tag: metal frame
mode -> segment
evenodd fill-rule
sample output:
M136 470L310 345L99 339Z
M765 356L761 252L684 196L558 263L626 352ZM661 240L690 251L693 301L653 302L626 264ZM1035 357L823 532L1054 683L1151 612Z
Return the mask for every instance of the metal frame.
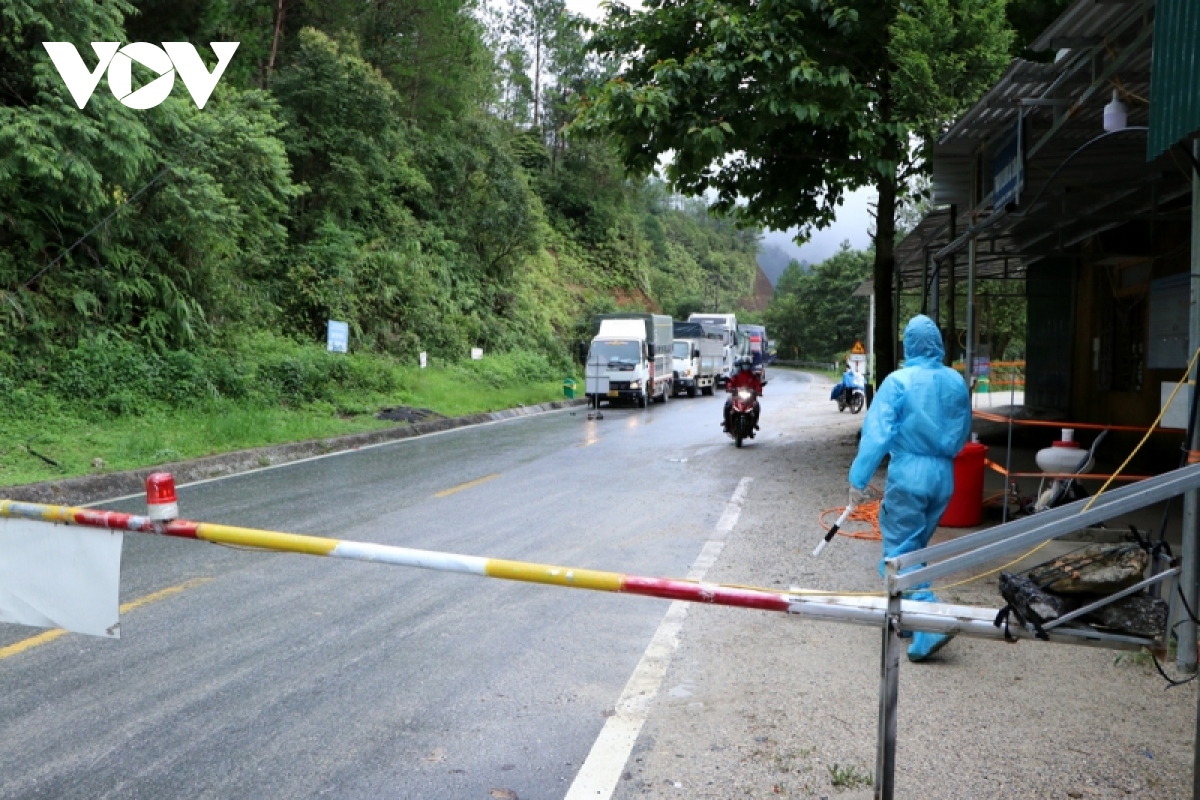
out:
M979 618L977 609L903 601L901 592L939 578L1013 554L1118 515L1128 513L1184 493L1200 489L1200 464L1194 464L1129 486L920 550L883 560L887 591L886 610L875 610L875 617L883 626L883 634L877 764L875 795L876 800L893 800L895 789L896 703L898 697L900 630L946 633L997 639L1002 635L994 622ZM1169 628L1161 640L1111 634L1091 628L1062 627L1063 623L1150 585L1172 586L1180 570L1173 568L1158 572L1150 578L1043 627L1050 641L1122 649L1148 648L1162 650L1169 641ZM1025 626L1015 626L1017 637L1028 637L1031 633Z

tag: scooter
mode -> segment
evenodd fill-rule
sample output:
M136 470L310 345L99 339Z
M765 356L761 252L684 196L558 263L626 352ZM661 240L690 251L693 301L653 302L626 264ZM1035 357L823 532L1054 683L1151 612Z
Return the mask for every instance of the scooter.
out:
M852 414L856 414L861 411L865 403L865 394L862 389L856 387L846 386L837 398L838 407L839 413L849 408Z
M754 439L755 413L758 407L757 395L753 390L746 388L740 388L733 394L731 411L726 433L734 439L737 447L742 447L743 439Z

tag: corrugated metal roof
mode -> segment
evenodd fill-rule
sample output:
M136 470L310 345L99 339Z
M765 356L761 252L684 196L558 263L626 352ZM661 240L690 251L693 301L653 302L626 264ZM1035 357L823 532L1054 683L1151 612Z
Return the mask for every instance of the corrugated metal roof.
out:
M1148 10L1155 5L1155 0L1079 0L1070 6L1029 46L1033 52L1043 52L1090 47L1103 42L1117 21L1133 10Z
M961 237L972 225L989 224L977 237L977 274L981 277L1021 277L1027 265L1047 255L1070 252L1074 244L1135 219L1150 220L1178 216L1190 189L1189 176L1167 155L1147 164L1141 154L1150 115L1154 1L1077 0L1035 43L1046 51L1063 44L1075 45L1050 65L1015 59L994 86L941 137L933 152L933 199L936 204L956 207L956 233ZM1025 120L1025 188L1016 207L993 209L991 149L1013 129L1022 115ZM897 265L904 286L919 286L928 253L943 249L950 241L947 209L932 214L896 247ZM1127 107L1127 131L1103 137L1103 110L1115 91ZM965 254L959 254L956 272L964 274ZM1196 8L1200 0L1188 0Z
M1159 0L1156 12L1156 31L1153 51L1152 88L1155 101L1150 111L1150 130L1147 145L1147 160L1152 160L1176 143L1200 129L1200 4L1194 0Z

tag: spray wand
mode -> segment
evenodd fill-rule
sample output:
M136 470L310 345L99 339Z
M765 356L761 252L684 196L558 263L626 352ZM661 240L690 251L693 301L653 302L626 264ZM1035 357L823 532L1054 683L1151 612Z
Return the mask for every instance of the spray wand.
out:
M817 557L838 532L841 525L845 523L854 507L853 505L848 505L813 552L813 557Z

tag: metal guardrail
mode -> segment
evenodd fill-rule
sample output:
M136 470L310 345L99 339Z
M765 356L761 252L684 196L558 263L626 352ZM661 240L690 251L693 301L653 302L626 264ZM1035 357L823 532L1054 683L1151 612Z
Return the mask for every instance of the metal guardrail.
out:
M817 369L823 371L838 371L838 367L837 363L784 359L776 359L770 362L769 366L784 366L813 369Z
M898 593L917 585L999 558L1009 556L1046 541L1195 489L1200 489L1200 463L1168 472L1135 484L1009 522L1005 524L885 560L886 583L889 593ZM918 564L928 565L914 568Z

